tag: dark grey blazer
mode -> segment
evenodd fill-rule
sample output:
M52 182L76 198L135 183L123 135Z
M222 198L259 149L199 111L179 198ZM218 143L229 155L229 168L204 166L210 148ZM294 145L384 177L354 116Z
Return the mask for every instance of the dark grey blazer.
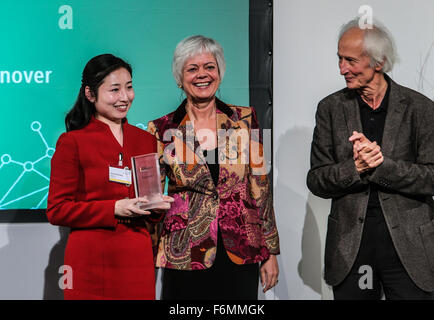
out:
M360 244L369 195L369 181L382 186L379 197L384 216L395 247L405 268L417 286L426 291L434 291L434 206L433 202L434 188L434 102L423 95L391 81L389 102L382 142L383 163L366 176L360 177L355 167L353 156L352 143L348 141L353 131L363 132L357 99L351 90L343 89L323 99L318 106L311 150L311 166L307 178L307 185L313 194L323 198L332 198L331 210L328 220L325 255L325 280L330 285L336 285L343 281L354 263Z

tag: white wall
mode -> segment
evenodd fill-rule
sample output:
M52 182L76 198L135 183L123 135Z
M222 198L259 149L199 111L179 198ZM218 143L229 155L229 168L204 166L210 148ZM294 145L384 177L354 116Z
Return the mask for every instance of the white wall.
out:
M68 232L66 228L60 228L44 223L15 223L11 224L0 224L0 300L19 299L30 299L35 300L44 299L63 299L63 294L58 285L58 281L61 276L58 272L60 266L63 265L63 255Z
M337 37L340 26L358 15L358 10L361 5L371 5L374 16L387 26L395 38L401 61L390 75L399 83L417 90L434 99L434 48L429 52L434 43L434 1L430 0L409 1L405 0L373 0L369 1L349 0L274 0L274 129L273 133L274 151L274 181L275 207L281 240L282 253L279 259L281 272L279 284L275 291L276 299L332 299L332 291L323 281L323 258L327 216L330 208L330 202L316 197L309 192L305 182L309 164L310 145L314 126L314 119L317 103L324 97L344 87L345 83L339 74L337 55ZM420 82L422 66L428 55L423 71L426 79Z

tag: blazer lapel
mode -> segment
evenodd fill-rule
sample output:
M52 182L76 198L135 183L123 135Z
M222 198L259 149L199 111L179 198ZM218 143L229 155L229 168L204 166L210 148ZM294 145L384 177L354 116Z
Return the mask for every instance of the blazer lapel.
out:
M175 112L174 121L180 133L179 137L174 138L175 145L179 148L185 144L184 164L190 164L203 166L205 167L208 180L211 180L211 174L207 165L200 145L195 136L194 129L185 108L186 100L185 99ZM216 130L222 129L226 130L239 128L238 121L238 114L233 111L230 107L218 99L216 97ZM218 139L219 149L221 144L225 144L221 150L226 150L226 139ZM219 166L227 167L223 164ZM196 160L200 160L199 164Z
M223 169L230 177L233 170L237 169L238 165L234 165L233 160L238 161L239 149L235 150L237 156L234 160L234 150L228 150L233 147L237 147L237 141L236 137L239 133L240 125L239 121L241 121L238 112L236 112L231 108L220 100L216 99L217 107L216 121L217 121L216 125L218 137L218 142L219 176L220 176Z
M361 122L360 109L358 105L357 99L354 92L347 90L344 94L346 101L342 105L344 113L347 126L348 133L348 137L352 136L353 131L362 132L363 130Z
M401 93L398 85L394 81L390 79L390 91L388 108L383 135L381 148L383 155L390 156L393 150L395 139L399 133L399 129L404 113L406 107L405 100ZM348 136L352 135L353 131L363 132L360 114L360 109L358 105L357 99L354 93L348 90L344 95L346 100L342 107L344 111L348 132ZM386 74L385 77L389 77Z
M197 164L196 160L200 159L201 163L204 161L201 150L200 145L195 136L194 128L192 123L185 108L187 101L185 98L184 100L175 112L173 122L177 129L179 134L174 138L175 145L178 150L183 150L179 154L183 155L181 159L183 163L192 165Z
M228 136L230 132L229 130L236 130L239 128L238 119L238 115L230 109L231 108L219 100L217 100L217 105L218 107L216 111L216 126L218 138L218 149L225 152L225 155L219 153L219 159L224 165L225 161L225 157L228 153L229 144L226 137Z
M388 156L392 154L394 145L397 137L399 133L400 124L401 124L406 106L404 97L401 93L398 85L392 80L389 81L391 86L390 91L389 102L383 135L381 148L383 155Z

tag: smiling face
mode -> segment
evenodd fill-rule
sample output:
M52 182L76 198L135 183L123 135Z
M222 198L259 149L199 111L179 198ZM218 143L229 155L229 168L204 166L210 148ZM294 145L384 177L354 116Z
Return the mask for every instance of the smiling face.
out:
M344 76L348 89L362 89L368 86L374 78L377 72L381 71L382 66L374 67L370 66L370 57L364 52L363 45L363 31L357 28L353 28L344 33L344 34L341 38L338 45L338 53L340 74Z
M103 83L99 86L97 98L89 91L89 87L86 87L86 97L95 105L96 111L95 118L100 120L108 124L115 123L120 123L126 116L129 109L130 108L135 96L132 84L131 74L125 68L121 68L112 72L104 78Z
M188 100L195 102L205 102L214 99L215 94L220 84L220 78L218 66L215 58L213 54L206 52L196 55L186 60L182 72L182 85Z

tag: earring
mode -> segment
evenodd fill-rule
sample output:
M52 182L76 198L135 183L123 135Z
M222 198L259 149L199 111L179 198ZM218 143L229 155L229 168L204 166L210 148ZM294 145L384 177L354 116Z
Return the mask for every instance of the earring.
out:
M182 102L185 98L184 94L186 93L182 90L182 85L177 86L181 89L179 97L179 101L180 101Z

